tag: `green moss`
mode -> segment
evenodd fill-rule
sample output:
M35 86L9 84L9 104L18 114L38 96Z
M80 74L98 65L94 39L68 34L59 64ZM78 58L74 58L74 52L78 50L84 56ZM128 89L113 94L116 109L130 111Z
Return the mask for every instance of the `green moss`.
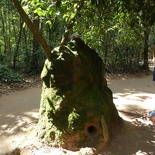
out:
M65 47L55 48L52 52L52 62L46 61L41 75L43 82L40 111L39 127L39 131L42 138L46 141L53 144L57 145L61 144L67 148L74 147L76 148L83 145L87 146L91 146L91 142L95 141L96 142L95 146L98 147L99 143L106 141L105 138L109 139L108 138L113 120L115 121L119 120L119 116L115 106L113 103L111 90L107 86L106 81L104 77L105 72L104 65L101 59L95 51L90 48L81 41L77 40L71 43L68 47L64 46ZM104 125L107 130L104 130Z
M76 109L73 109L71 113L69 114L68 119L68 127L72 129L73 131L75 127L75 124L74 126L75 120L77 120L80 116L76 111Z

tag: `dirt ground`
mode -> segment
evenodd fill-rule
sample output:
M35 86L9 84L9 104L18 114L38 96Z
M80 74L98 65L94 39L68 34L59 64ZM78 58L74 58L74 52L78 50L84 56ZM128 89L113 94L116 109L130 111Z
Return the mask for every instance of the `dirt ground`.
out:
M112 138L110 143L104 152L99 155L155 155L155 128L149 120L148 116L148 112L155 109L155 82L152 81L152 75L143 75L143 77L139 77L119 76L118 74L117 78L107 77L108 86L109 86L113 93L114 104L115 104L118 110L119 114L124 120L124 125L120 132ZM68 150L64 150L60 148L53 148L45 147L40 143L39 143L35 137L36 133L34 129L37 125L39 109L41 89L41 85L39 85L20 91L13 92L8 95L1 95L0 98L0 155L61 155L92 155L91 150L86 150L87 153L72 152ZM17 149L22 147L23 151Z

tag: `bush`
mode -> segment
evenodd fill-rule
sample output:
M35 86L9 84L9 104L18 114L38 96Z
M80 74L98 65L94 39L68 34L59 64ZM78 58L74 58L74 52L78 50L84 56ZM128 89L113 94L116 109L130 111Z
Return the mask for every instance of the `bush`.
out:
M20 73L16 72L15 72L6 65L1 65L0 63L0 82L10 83L21 82L22 81L22 77Z

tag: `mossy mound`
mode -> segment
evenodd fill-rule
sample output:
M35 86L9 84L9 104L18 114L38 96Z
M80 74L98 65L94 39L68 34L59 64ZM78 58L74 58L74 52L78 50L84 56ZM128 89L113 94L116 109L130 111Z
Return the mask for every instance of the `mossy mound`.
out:
M107 83L104 77L105 75L105 68L102 60L95 51L88 46L87 47L81 39L77 38L66 46L55 48L52 52L52 58L51 62L46 60L41 76L43 83L41 99L40 116L38 127L38 132L39 138L53 145L58 146L72 150L77 150L82 147L92 147L98 149L102 148L108 143L110 136L110 132L112 128L121 121L117 111L113 103L112 94L111 90L107 87Z

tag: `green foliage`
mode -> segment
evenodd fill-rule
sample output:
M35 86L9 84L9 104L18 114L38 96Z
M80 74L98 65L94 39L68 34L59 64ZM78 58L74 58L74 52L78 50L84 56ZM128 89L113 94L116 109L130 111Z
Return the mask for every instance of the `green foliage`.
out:
M70 34L77 33L82 39L99 53L107 67L109 67L117 71L120 67L125 69L125 66L129 66L134 65L138 66L144 62L144 30L151 27L150 40L148 40L148 46L150 55L149 60L152 56L152 41L155 40L154 25L155 4L153 0L144 0L140 1L134 0L125 1L111 0L75 0L46 0L46 2L42 0L22 0L22 6L32 21L36 18L33 14L38 14L40 21L40 30L47 42L51 50L60 44L61 40L66 28L75 17L76 20L73 28L70 32ZM1 27L0 34L0 63L4 64L4 62L9 66L13 65L13 59L17 46L17 42L19 37L20 23L21 20L11 1L7 0L2 0L3 5L0 5L0 23ZM23 70L29 70L33 48L32 41L33 43L33 36L25 24L23 26L21 39L16 59L16 67L20 67ZM45 57L43 51L39 49L38 57L39 69L41 71ZM83 3L83 7L77 12L78 6ZM116 64L120 64L118 68Z
M22 76L19 74L21 73L15 72L7 67L6 65L0 65L0 80L1 82L10 83L21 82L22 80Z
M135 0L130 0L128 1L123 1L123 5L124 9L126 9L128 11L130 18L129 17L130 21L131 26L132 25L134 24L134 25L140 22L146 29L148 26L152 26L155 22L155 16L154 18L155 10L154 8L155 6L154 0L143 0L139 1Z

